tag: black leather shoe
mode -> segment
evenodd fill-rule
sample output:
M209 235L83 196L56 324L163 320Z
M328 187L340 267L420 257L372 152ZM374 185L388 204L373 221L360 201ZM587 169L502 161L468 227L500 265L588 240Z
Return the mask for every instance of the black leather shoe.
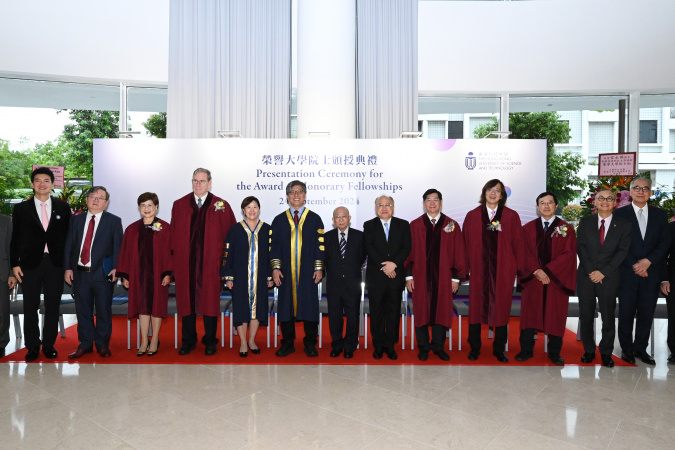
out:
M446 352L443 350L439 350L441 351L434 351L433 353L437 356L443 361L449 361L450 359L450 355Z
M179 355L187 355L191 353L196 347L196 344L184 344L179 348L179 352L178 350Z
M635 353L634 351L634 356L639 358L641 359L643 363L650 365L655 365L656 364L654 358L645 351L636 351Z
M418 354L418 359L421 361L426 361L428 358L428 350L420 350Z
M39 355L39 347L27 351L29 352L26 353L25 360L27 362L31 362L37 359Z
M633 364L635 364L636 361L635 360L634 354L631 352L626 352L622 351L621 355L621 359L628 363Z
M595 353L584 353L581 358L581 362L584 363L593 363L594 360L596 355Z
M387 355L390 360L397 360L398 356L395 350L391 349L388 349L387 351Z
M76 351L68 355L68 359L78 359L85 355L93 352L93 348L85 349L78 348Z
M352 351L344 351L344 357L345 359L349 359L353 358L354 354L354 352Z
M330 357L333 358L340 356L340 355L342 352L342 350L338 350L334 349L330 352Z
M480 352L476 350L471 350L468 355L468 359L472 361L473 361L477 360L480 354Z
M319 355L319 353L316 347L305 347L304 350L305 354L309 357L318 357Z
M615 365L611 355L601 355L602 361L603 366L611 368Z
M500 351L493 351L493 355L497 358L498 361L503 363L507 363L509 360L505 353Z
M373 358L377 360L381 359L383 355L383 353L382 351L374 350L373 353Z
M211 345L206 345L205 351L205 355L210 356L215 355L217 351L217 345L215 344L209 344Z
M4 348L0 348L0 358L2 358L6 356L6 349Z
M668 358L667 361L669 363L675 363L675 354L673 354L671 353ZM4 354L3 355L4 357Z
M57 358L58 354L58 353L53 347L45 348L43 347L42 351L46 358L51 359L53 359Z
M285 357L295 352L295 348L294 345L290 345L286 346L282 345L276 352L276 356L283 357Z
M515 357L515 360L518 361L523 362L528 360L533 357L533 352L520 351L522 352L518 353Z
M558 354L553 354L549 353L548 356L549 360L554 364L560 366L564 366L565 363L562 357Z

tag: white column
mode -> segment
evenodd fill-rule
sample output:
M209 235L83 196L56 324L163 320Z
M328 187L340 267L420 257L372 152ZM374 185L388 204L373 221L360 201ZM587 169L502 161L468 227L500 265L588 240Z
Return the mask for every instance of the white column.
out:
M298 138L308 137L310 132L330 132L330 138L356 138L356 97L355 93L356 39L356 0L298 0L297 29L297 110Z
M628 139L627 137L628 145L628 152L637 152L637 162L638 172L640 171L639 166L640 155L639 154L639 143L640 125L639 121L640 103L640 92L631 92L629 95L628 118Z
M510 99L509 94L502 94L500 97L500 120L499 131L509 131L509 119L510 103Z
M126 83L121 82L119 87L120 97L119 124L118 125L119 130L124 132L128 131L127 122L128 113L127 112L127 87Z

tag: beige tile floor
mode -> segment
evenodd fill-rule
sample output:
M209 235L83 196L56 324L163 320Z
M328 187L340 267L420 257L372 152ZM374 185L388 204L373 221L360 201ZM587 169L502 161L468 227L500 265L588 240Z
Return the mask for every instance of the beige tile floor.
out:
M305 448L385 449L410 448L564 449L569 448L616 449L674 448L675 436L675 367L667 366L666 321L656 321L656 367L581 367L570 364L564 367L369 366L151 365L106 365L1 363L0 369L0 448L258 448L262 449ZM12 340L8 352L21 345Z

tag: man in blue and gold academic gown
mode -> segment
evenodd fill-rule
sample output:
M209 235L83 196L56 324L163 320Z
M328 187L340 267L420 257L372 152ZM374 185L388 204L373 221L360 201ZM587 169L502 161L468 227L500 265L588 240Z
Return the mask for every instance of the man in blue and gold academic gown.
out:
M286 356L294 352L295 328L295 320L303 321L305 334L304 343L304 352L311 357L318 356L317 348L319 309L317 284L321 282L324 265L324 229L321 218L315 213L307 209L304 205L306 197L306 185L297 179L287 184L286 193L290 208L277 216L272 223L272 241L271 262L274 282L279 292L277 309L282 335L281 346L277 352L277 356Z

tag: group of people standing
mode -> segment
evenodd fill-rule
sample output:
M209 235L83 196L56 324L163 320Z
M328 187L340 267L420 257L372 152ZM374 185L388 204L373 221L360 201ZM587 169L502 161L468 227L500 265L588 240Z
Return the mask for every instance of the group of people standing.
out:
M40 348L47 359L57 358L56 339L63 280L72 285L77 314L79 347L67 357L74 360L96 350L102 358L111 356L109 344L112 331L112 294L118 277L129 291L129 317L139 317L142 337L137 356L154 356L159 350L159 331L167 310L169 284L175 280L177 308L182 320L181 356L191 353L197 345L196 315L203 315L204 335L201 340L206 356L217 353L217 323L223 284L232 292L233 318L240 340L239 356L261 353L255 341L258 327L268 325L268 288L278 287L277 315L282 335L279 358L295 352L296 321L304 322L303 352L309 357L317 357L318 323L320 319L317 285L326 275L329 324L332 341L331 357L353 358L358 345L362 268L366 264L365 279L370 311L373 358L397 359L401 294L406 287L411 292L419 360L427 360L431 351L444 362L451 358L443 348L453 317L453 296L462 282L469 281L469 360L478 360L481 350L481 324L494 327L493 355L501 362L509 362L505 349L515 283L522 288L520 350L515 359L524 362L533 356L536 331L548 334L548 358L555 364L565 364L560 356L570 296L578 291L584 364L595 360L594 317L597 303L603 322L600 352L603 365L613 367L614 319L617 291L619 298L619 340L624 361L655 364L646 347L659 288L670 297L670 275L666 270L666 255L675 255L665 212L646 204L651 194L650 180L636 177L631 184L632 205L614 211L615 194L608 189L595 194L597 213L582 219L578 231L554 214L559 204L555 195L547 191L535 198L539 217L523 226L516 211L506 207L507 193L501 180L489 180L482 189L478 207L468 212L462 230L458 222L442 213L442 192L431 188L422 195L424 214L410 222L394 216L395 200L386 194L375 199L376 217L365 222L362 231L350 227L351 217L346 206L333 210L333 229L325 233L321 218L306 207L307 185L296 179L285 186L289 208L275 217L271 225L260 221L260 200L250 195L241 202L242 221L237 223L229 203L211 193L211 172L198 167L192 175L192 192L173 203L170 223L157 218L159 199L155 193L142 193L137 200L141 219L123 230L120 218L105 211L110 197L104 186L92 186L87 195L87 214L72 215L68 205L50 196L55 177L48 168L37 168L30 177L35 196L15 207L12 221L0 219L0 254L3 244L10 249L8 271L0 264L0 273L10 273L0 294L8 302L7 288L22 283L26 361L38 359ZM44 295L45 315L42 339L37 318L41 291ZM672 352L675 342L670 331L668 342ZM10 315L0 309L4 326Z

